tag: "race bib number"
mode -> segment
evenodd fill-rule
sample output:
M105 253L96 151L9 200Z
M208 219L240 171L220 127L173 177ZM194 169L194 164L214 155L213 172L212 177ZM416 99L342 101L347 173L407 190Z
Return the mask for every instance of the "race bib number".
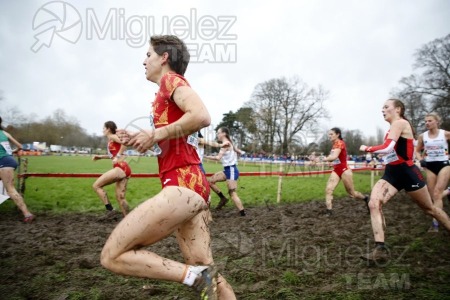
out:
M12 155L12 149L9 142L7 141L2 142L0 143L3 147L8 155Z
M149 119L150 127L151 129L155 129L154 121L153 116L154 115L150 114Z
M399 160L399 159L396 152L395 151L394 149L393 151L392 151L384 157L384 162L387 164L394 162L398 160Z
M156 155L160 155L162 153L162 149L159 146L157 142L156 144L154 144L150 150ZM156 129L155 126L153 116L154 115L150 114L149 121L151 129Z
M448 149L447 149L443 146L435 146L433 147L427 147L426 152L426 160L429 161L440 161L445 160L448 154Z
M341 162L339 158L337 158L333 161L332 162L333 165L341 164ZM330 156L333 155L334 150L331 150L330 155Z
M196 133L189 135L187 138L187 143L190 145L195 146L193 147L198 148L198 140L197 133Z
M341 162L339 158L337 159L336 159L331 163L334 165L341 164Z

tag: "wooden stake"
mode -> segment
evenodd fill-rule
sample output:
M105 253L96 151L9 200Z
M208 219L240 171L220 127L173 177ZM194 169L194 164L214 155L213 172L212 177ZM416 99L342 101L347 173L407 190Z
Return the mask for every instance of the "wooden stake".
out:
M282 175L283 169L283 163L280 163L279 171L280 173L278 183L277 199L277 203L280 203L282 194L282 185L283 173Z

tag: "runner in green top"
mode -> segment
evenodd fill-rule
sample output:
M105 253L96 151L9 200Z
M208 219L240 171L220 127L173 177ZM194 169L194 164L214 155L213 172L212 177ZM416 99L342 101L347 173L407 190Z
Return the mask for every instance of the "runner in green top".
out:
M3 183L5 189L9 196L23 213L25 223L31 223L35 219L34 215L30 213L21 195L17 191L14 186L14 172L18 165L12 154L18 154L22 148L20 143L11 136L10 134L3 130L2 123L2 119L0 116L0 179ZM17 148L13 151L11 147L10 142L12 142Z

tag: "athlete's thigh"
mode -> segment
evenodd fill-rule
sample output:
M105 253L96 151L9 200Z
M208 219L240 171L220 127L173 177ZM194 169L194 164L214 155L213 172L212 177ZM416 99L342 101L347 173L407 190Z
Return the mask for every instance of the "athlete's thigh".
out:
M213 261L210 243L210 232L209 228L210 214L210 210L205 210L195 216L181 225L175 232L176 237L186 263L192 265L197 265L212 264Z
M371 201L378 201L382 203L383 204L387 203L398 191L394 186L387 181L383 179L379 179L372 189L370 200Z
M426 170L426 182L428 187L428 191L429 189L430 193L432 193L435 187L437 180L438 176L431 171L427 169Z
M118 195L121 193L125 193L126 191L128 181L128 177L127 179L126 177L116 182L116 186L115 190L117 196Z
M334 190L340 181L340 179L336 172L332 171L329 178L328 179L326 187L326 189Z
M222 182L226 180L226 177L224 172L223 171L219 171L221 172L218 172L213 175L209 178L209 182L214 183L218 182Z
M437 190L441 193L445 190L448 185L450 178L450 166L449 166L442 168L438 174L436 182L435 189L439 189Z
M238 181L236 180L226 180L228 190L236 190L238 186Z
M5 168L0 168L0 181L1 179L5 188L14 187L14 183L13 185L14 179L14 169L9 167L3 167Z
M351 170L347 168L346 172L345 170L341 176L342 181L347 192L353 192L354 188L353 181L353 174Z
M200 195L189 189L183 187L173 186L168 186L152 198L142 203L128 214L117 226L112 232L105 245L105 250L110 252L110 256L116 256L126 251L139 247L150 245L160 240L173 233L179 226L187 221L203 210L207 209L207 205Z
M407 192L407 193L418 206L422 209L430 209L433 207L433 203L430 194L426 188L425 189L425 186L418 190Z
M108 171L102 175L96 180L95 185L102 186L108 185L118 181L119 180L125 177L126 177L125 172L121 169L116 167Z

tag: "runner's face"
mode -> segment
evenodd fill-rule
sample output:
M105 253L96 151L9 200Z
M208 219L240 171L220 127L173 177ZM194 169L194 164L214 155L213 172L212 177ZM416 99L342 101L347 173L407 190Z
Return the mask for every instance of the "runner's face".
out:
M147 56L144 61L143 64L145 68L146 79L153 82L157 82L158 78L158 74L160 74L162 69L162 56L158 55L154 50L152 46L150 44L149 50L148 48Z
M384 105L382 109L382 112L385 120L388 121L388 122L393 120L396 115L399 115L399 109L401 108L395 108L394 106L394 102L391 100L387 100Z
M330 141L334 141L338 139L338 135L332 130L331 129L328 133L328 136Z
M217 133L217 137L219 141L222 141L224 134L222 131L218 130Z
M431 116L427 116L425 119L425 124L427 129L430 130L430 129L434 129L438 128L438 122L435 118Z

